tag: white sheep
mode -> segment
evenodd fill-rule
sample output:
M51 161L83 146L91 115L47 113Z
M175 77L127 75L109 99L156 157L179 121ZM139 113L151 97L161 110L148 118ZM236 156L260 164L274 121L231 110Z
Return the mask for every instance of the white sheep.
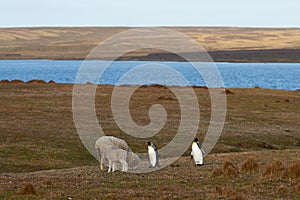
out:
M122 149L109 149L111 150L107 150L104 154L104 156L108 161L108 172L114 172L116 170L116 166L117 162L120 162L122 166L122 170L123 172L127 172L128 168L128 164L126 160L127 158L128 151L126 151Z
M95 144L95 148L98 152L100 165L100 169L103 170L103 164L106 159L106 153L107 151L111 151L113 149L122 149L127 151L130 149L125 141L115 137L111 136L102 136L97 140Z
M98 152L99 157L100 169L103 170L103 165L106 160L108 161L109 170L107 171L114 171L117 169L116 163L120 162L122 166L122 171L127 171L128 167L133 168L137 166L139 164L140 160L136 154L132 152L125 141L121 139L111 136L102 136L97 140L95 144L95 148Z

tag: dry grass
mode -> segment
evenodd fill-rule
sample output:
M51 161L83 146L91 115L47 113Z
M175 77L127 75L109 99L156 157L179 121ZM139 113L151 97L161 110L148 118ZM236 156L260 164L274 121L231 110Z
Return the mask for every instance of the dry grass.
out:
M300 177L300 161L296 161L298 162L292 164L289 166L288 167L288 174L290 179L299 179Z
M278 193L283 194L287 192L287 188L283 185L280 185L278 188Z
M2 84L6 84L11 82L8 80L1 80L0 83Z
M219 177L223 175L223 171L222 168L217 168L219 167L215 168L214 168L211 174L212 177Z
M239 172L238 167L234 165L234 164L227 160L223 163L223 164L222 168L217 167L212 170L211 177L218 177L223 176L232 178L237 177Z
M66 199L69 195L76 199L93 199L100 196L104 199L118 198L129 199L194 199L199 198L199 193L203 194L203 199L215 199L215 185L226 186L220 196L227 199L243 193L250 199L296 199L296 180L283 179L276 181L268 179L262 179L262 173L238 173L238 178L234 178L238 170L237 166L241 166L250 157L254 157L260 165L265 165L278 159L283 161L287 167L298 161L300 155L299 146L295 146L295 141L300 141L299 107L300 93L292 91L284 91L257 89L230 89L236 94L227 96L228 110L223 134L212 152L205 159L206 166L194 167L193 161L188 157L181 157L174 164L156 172L144 174L134 174L117 172L113 174L99 173L98 162L86 151L77 134L72 117L72 85L58 84L20 84L0 84L0 180L0 199L23 199L27 197L16 196L17 191L21 191L26 182L34 183L35 188L38 192L36 198L43 199ZM161 87L142 87L135 92L130 103L133 119L141 125L149 123L149 107L155 103L161 103L166 108L168 115L166 126L162 130L154 139L159 147L165 146L176 133L180 119L178 106L173 94L168 89ZM110 98L113 87L109 86L99 86L96 95L96 106L97 116L105 132L126 140L134 152L147 152L143 140L130 137L122 132L115 123L110 108ZM210 104L208 90L201 88L194 88L199 100L201 112L201 123L197 134L199 138L203 138L210 121ZM279 148L280 150L266 150L258 147L262 140ZM278 189L281 184L286 188L287 193L281 193ZM234 170L227 170L228 177L222 173L224 167ZM158 100L162 96L171 98ZM287 104L284 99L291 99Z
M278 161L278 160L273 163L268 165L267 165L263 173L263 177L271 179L281 179L285 177L286 177L287 173L287 168L284 166L282 161Z
M298 183L295 187L295 191L300 197L300 183Z
M241 169L243 171L250 172L254 172L258 171L259 167L258 163L257 162L254 157L249 157L246 162L242 164Z
M225 198L231 196L236 195L236 192L234 188L230 187L226 186L228 187L216 186L215 188L216 198L223 198L221 197Z
M20 193L20 195L36 195L37 193L32 183L26 183L23 188L23 189Z
M251 62L260 60L265 61L299 61L298 56L300 47L299 43L300 37L300 29L271 29L255 28L195 27L173 27L173 29L188 35L195 40L211 53L215 60L222 61L249 61ZM81 28L2 28L0 32L0 58L5 59L35 59L39 58L46 59L84 59L96 45L113 35L130 29L117 27L106 28L102 27L84 27ZM133 51L130 55L126 55L127 59L149 59L153 58L158 59L178 59L178 57L169 55L165 55L159 50L148 49L145 51ZM105 55L101 55L102 58L110 58L113 52L107 51ZM157 39L157 35L145 39L150 40ZM178 48L180 48L179 42L174 41Z
M21 84L25 82L21 80L20 80L13 80L9 83L17 84Z
M228 94L234 94L234 92L233 91L229 89L224 89L226 90L221 92L223 93Z
M220 162L224 162L229 159L235 163L241 163L250 156L256 156L259 162L268 162L273 158L282 156L279 151L265 151L261 152L220 154L211 154L206 157L207 165L199 168L194 166L194 162L187 157L182 157L173 164L173 165L152 173L142 174L135 174L118 172L111 174L104 172L100 172L96 162L91 166L80 167L68 169L42 171L30 173L22 173L0 174L0 199L26 199L27 197L16 195L16 191L21 190L26 182L34 183L38 191L36 197L39 199L64 199L71 197L74 199L92 199L99 197L106 199L168 199L172 198L177 199L198 199L200 193L202 199L229 199L234 198L243 199L247 198L252 199L264 199L268 200L279 199L297 199L295 185L286 179L282 181L274 181L261 179L261 173L240 173L238 178L233 179L225 176L216 178L209 176L217 164L213 164L216 160ZM284 161L294 161L299 157L300 150L287 150L283 153L292 155ZM286 193L282 193L285 187Z
M232 200L246 200L248 199L246 194L242 192L237 192L235 188L230 187L226 186L224 187L220 186L216 186L215 189L215 193L214 198L217 199L222 199L224 198Z
M42 80L31 80L25 83L32 84L46 84L46 82Z
M223 165L223 175L229 177L237 177L239 172L239 171L238 167L234 165L234 164L229 161L225 161Z
M228 199L232 200L247 200L248 199L246 195L243 193L239 193L235 195L234 195Z

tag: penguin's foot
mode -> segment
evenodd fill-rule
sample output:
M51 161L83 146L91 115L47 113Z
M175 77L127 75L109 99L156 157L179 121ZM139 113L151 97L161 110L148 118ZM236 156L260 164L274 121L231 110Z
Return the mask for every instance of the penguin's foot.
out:
M196 164L196 166L204 166L204 164Z

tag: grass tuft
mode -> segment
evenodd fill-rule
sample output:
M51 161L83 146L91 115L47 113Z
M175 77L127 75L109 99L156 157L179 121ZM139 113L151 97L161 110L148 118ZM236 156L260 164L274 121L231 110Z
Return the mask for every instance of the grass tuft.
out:
M275 161L275 162L267 166L266 167L263 173L263 177L273 179L280 179L284 178L287 174L287 170L285 166L283 165L282 161Z
M291 164L288 168L288 174L290 179L296 179L300 178L300 161L295 162L297 163Z
M223 175L223 172L221 168L214 168L211 174L211 177L219 177Z
M230 187L226 187L216 186L215 189L216 198L223 198L231 196L236 195L236 192L234 188Z
M239 193L237 194L236 194L230 197L229 199L232 200L247 200L248 199L246 195L243 193Z
M218 177L222 176L229 177L237 177L239 172L238 167L233 164L229 161L225 161L222 168L214 168L211 174L211 177Z
M35 195L37 194L35 189L32 183L26 183L24 186L24 187L21 193L19 194L24 195Z
M230 94L234 94L234 92L233 91L229 89L224 89L226 90L221 93Z
M280 185L278 188L278 193L283 194L285 194L287 192L287 188L283 185Z
M217 199L222 199L224 198L234 200L246 200L248 199L244 193L237 193L237 190L236 192L235 188L230 187L226 187L216 186L215 189L215 196L213 196Z
M299 196L300 194L300 183L298 183L295 187L295 191Z
M224 176L231 177L236 177L238 176L238 172L239 172L237 167L232 163L229 161L225 161L223 165L223 172Z
M247 161L246 162L242 164L241 169L243 171L250 172L254 172L258 171L259 167L258 163L257 162L254 157L248 157Z

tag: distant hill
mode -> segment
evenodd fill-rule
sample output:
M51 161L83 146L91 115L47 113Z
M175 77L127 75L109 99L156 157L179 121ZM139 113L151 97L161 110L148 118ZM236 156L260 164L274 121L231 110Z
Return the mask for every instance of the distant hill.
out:
M246 62L300 62L300 29L292 28L248 28L214 27L172 27L172 29L182 32L193 38L207 50L215 61ZM95 47L102 41L117 33L130 29L123 27L84 27L64 28L0 28L0 59L84 59L94 47ZM126 55L119 59L126 60L180 60L182 59L173 54L152 49L132 52ZM101 58L110 59L109 52Z

